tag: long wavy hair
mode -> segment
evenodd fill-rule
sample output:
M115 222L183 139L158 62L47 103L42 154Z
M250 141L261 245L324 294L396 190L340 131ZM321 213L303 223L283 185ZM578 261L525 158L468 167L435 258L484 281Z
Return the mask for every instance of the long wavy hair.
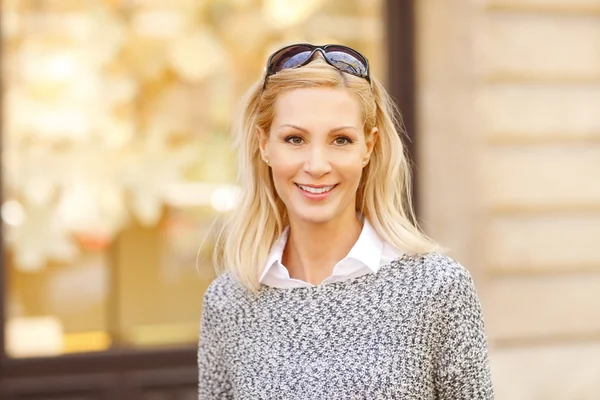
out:
M405 132L395 105L379 81L372 77L372 85L366 80L337 70L316 56L310 63L300 68L284 70L269 77L265 89L263 79L255 83L244 96L237 118L233 127L234 143L238 153L238 184L242 190L237 207L228 215L217 236L213 256L213 262L217 273L230 272L232 276L250 290L256 292L260 287L259 278L272 245L288 224L287 210L276 192L269 167L261 159L257 133L260 129L268 133L274 117L275 103L280 94L295 89L320 87L345 89L359 100L364 124L364 134L369 135L373 128L377 126L379 135L368 164L364 169L357 191L356 210L366 217L383 240L405 254L421 254L439 250L438 245L425 235L417 224L411 199L411 170L402 139Z

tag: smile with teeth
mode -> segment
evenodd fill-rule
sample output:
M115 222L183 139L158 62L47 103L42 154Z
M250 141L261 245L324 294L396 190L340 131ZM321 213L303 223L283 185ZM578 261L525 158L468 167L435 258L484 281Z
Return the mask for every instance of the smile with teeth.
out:
M310 193L317 194L319 194L327 192L333 189L336 185L329 186L325 187L316 188L297 184L297 186L301 188L301 189Z

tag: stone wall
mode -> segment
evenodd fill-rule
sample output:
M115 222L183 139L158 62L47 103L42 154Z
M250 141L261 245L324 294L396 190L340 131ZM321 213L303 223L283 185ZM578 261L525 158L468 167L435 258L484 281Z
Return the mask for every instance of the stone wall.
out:
M497 398L515 400L600 399L600 0L416 0L417 41L417 70L420 212L426 229L472 272L484 305Z

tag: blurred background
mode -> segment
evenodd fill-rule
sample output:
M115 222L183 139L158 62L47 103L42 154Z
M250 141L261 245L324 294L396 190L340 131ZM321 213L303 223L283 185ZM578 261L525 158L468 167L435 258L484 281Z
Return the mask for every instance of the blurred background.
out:
M196 399L195 354L203 292L214 277L210 263L211 237L197 254L208 231L235 203L235 160L228 131L239 96L262 75L266 58L276 48L293 42L342 43L358 49L369 58L373 74L383 81L401 108L411 141L409 147L415 163L417 212L426 230L471 271L483 302L497 399L600 400L600 75L600 0L1 0L2 125L2 218L3 262L0 268L0 399L4 400Z

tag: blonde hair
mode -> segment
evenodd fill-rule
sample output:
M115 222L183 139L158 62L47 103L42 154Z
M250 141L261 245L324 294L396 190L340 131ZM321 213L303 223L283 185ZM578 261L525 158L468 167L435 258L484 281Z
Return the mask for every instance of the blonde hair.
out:
M228 271L243 285L255 293L260 287L259 278L272 245L288 224L286 209L275 190L269 167L261 159L257 135L258 128L267 133L274 116L274 105L279 95L288 90L313 87L344 88L359 99L363 115L365 136L369 134L374 127L378 127L378 137L368 164L365 168L357 192L357 210L366 217L383 240L404 253L411 254L420 254L438 250L438 246L420 230L417 224L411 199L411 171L400 134L404 132L398 119L395 105L383 87L376 79L372 78L372 86L367 80L336 70L318 57L301 68L284 70L269 77L264 91L262 79L251 87L243 99L239 116L233 128L238 155L238 182L242 190L237 208L229 215L217 237L212 261L218 273Z

